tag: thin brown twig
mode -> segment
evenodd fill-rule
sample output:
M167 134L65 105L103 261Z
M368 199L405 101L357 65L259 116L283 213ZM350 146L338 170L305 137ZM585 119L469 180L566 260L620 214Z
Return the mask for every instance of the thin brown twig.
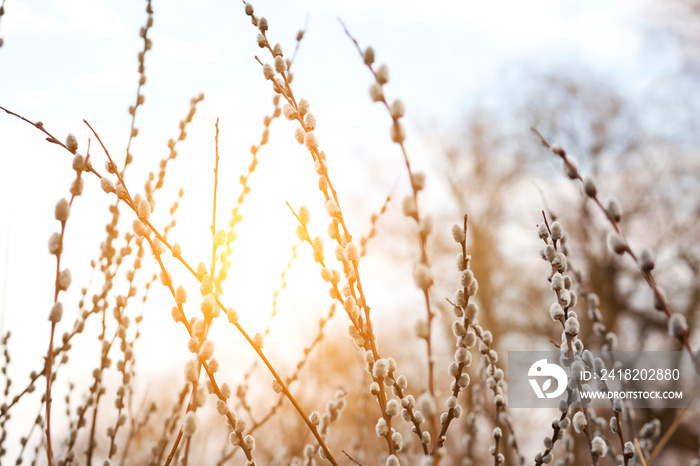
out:
M431 283L422 289L426 309L427 333L426 343L428 374L428 390L433 399L436 399L436 395L434 369L434 361L431 335L432 329L433 312L431 306L430 292L431 288ZM412 216L420 230L421 220L420 210L418 206L418 193L420 189L417 185L405 145L401 138L395 138L394 141L400 148L410 183L413 201L415 208ZM418 238L420 253L420 263L428 267L430 262L428 256L426 244L427 242L427 235L419 231ZM395 131L399 132L400 125L399 121L400 117L393 114L393 113L382 91L379 101L385 107L392 119ZM342 20L338 19L343 28L345 33L353 43L361 57L364 57L358 42L352 35ZM437 413L431 417L432 432L434 437L437 432L438 426ZM371 63L364 62L378 84L380 82L377 73L373 68Z
M360 466L364 466L363 464L359 462L350 455L344 450L341 450L342 453L345 454L348 459L354 463Z
M214 179L214 183L212 207L212 223L211 227L212 237L212 250L211 271L210 273L212 280L214 279L217 245L214 239L216 235L216 219L217 197L218 180L219 160L219 118L217 118L215 125L216 132L215 137L215 158Z

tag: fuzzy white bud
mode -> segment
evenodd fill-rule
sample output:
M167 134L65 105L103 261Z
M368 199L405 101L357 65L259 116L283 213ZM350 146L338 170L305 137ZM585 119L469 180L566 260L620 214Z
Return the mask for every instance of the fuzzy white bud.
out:
M69 133L66 139L66 148L71 152L75 154L78 148L78 142L76 137L71 133Z
M375 362L372 371L372 375L376 378L383 378L387 376L389 372L389 365L387 359L381 358Z
M384 418L379 418L377 423L375 426L375 432L378 437L381 437L386 435L389 431L386 421Z
M569 178L573 180L579 178L578 169L579 169L578 162L573 158L570 157L565 160L567 161L562 161L562 169L565 175Z
M466 237L464 231L463 227L457 224L454 224L451 229L452 235L453 238L456 243L460 243L464 242Z
M183 424L183 434L185 437L189 437L193 436L196 431L196 417L194 411L189 411L186 415Z
M579 412L576 412L573 418L573 425L574 429L577 433L581 433L587 426L587 421L585 416L582 411L577 411Z
M595 436L591 442L591 453L599 457L602 457L606 455L608 448L606 442L599 436Z
M289 121L296 119L298 115L298 112L289 104L285 104L283 108L283 114Z
M424 172L414 172L412 176L412 179L413 187L416 191L420 191L424 188L425 184L425 181L426 177Z
M686 337L689 329L687 321L684 315L676 312L670 316L668 323L668 331L669 335L676 338L681 339Z
M214 349L214 342L209 339L204 342L199 350L198 355L198 359L201 361L208 361L212 357Z
M616 254L620 255L624 253L627 249L627 245L620 235L615 232L609 232L607 239L607 244L610 251Z
M558 222L553 222L551 226L551 231L552 239L556 241L556 240L560 240L564 237L564 233L562 225Z
M70 204L65 198L61 198L57 203L55 207L55 217L58 221L62 223L66 221L69 216L70 210Z
M552 276L550 288L554 291L558 291L564 289L564 279L562 275L558 272Z
M281 56L276 56L274 61L275 65L275 71L278 73L282 73L286 71L287 69L286 63L285 59Z
M185 379L186 381L194 384L197 383L198 377L198 362L194 359L189 359L185 364L184 371Z
M244 439L243 438L243 443L247 449L251 451L255 450L255 438L251 435L246 435Z
M364 63L368 66L373 64L374 63L375 55L374 51L372 47L367 47L367 48L363 54L363 59Z
M62 303L60 302L55 302L52 307L49 316L49 321L53 324L55 324L61 321L62 317L63 310Z
M553 154L560 156L564 156L565 152L562 147L559 143L554 143L550 145L550 150L551 150Z
M390 112L393 119L398 119L404 116L405 112L405 106L401 100L397 99L392 104L390 108Z
M567 319L565 323L565 330L566 334L573 336L578 335L580 329L580 325L578 319L573 315Z
M388 457L387 458L385 465L386 466L400 466L400 462L397 456L392 454Z
M408 195L403 198L402 205L403 210L404 214L408 217L414 217L414 219L417 214L416 204L414 199L412 195Z
M307 113L304 118L304 124L306 128L307 131L313 131L316 127L317 121L315 115L312 113Z
M247 425L245 420L241 417L239 417L236 421L234 429L237 433L241 433L245 431L246 425Z
M606 210L609 216L616 222L620 222L622 214L622 208L620 202L615 198L609 198L606 204Z
M327 213L330 217L334 217L337 218L341 215L341 211L336 201L332 199L330 199L326 202L325 207Z
M390 132L390 136L393 142L401 144L406 138L406 134L405 129L403 125L396 120L392 126L391 125Z
M395 416L399 414L400 406L399 402L397 400L393 399L387 402L386 407L386 414L390 416Z
M376 74L376 81L381 85L386 84L389 80L389 70L387 66L388 65L383 64L377 69Z
M561 320L564 316L565 314L563 309L561 305L560 304L555 302L551 305L550 310L550 315L552 319L556 321Z
M432 284L433 280L431 276L430 270L424 263L420 263L415 266L413 274L414 280L417 287L424 290L429 288Z
M639 266L642 271L647 272L653 270L655 266L655 257L653 251L647 248L644 248L639 255Z
M62 242L60 233L54 232L49 239L49 252L54 255L59 255L62 251Z
M593 198L597 196L597 188L595 180L591 175L585 177L583 185L584 193L589 197Z
M308 149L313 151L314 150L318 149L318 144L319 146L318 140L316 136L313 132L308 132L307 134L306 132L304 139L304 143L307 148Z
M218 414L222 416L226 416L230 411L228 404L224 401L220 399L218 399L216 405L216 409Z
M309 420L312 425L316 426L320 425L321 421L321 416L319 412L315 411L314 411L309 415Z
M478 281L475 279L473 279L467 288L467 292L468 296L473 297L477 294L478 290Z
M457 363L469 366L471 362L471 353L464 347L460 347L455 351L454 359Z
M383 92L380 86L376 83L372 83L369 89L370 97L372 101L377 102L381 101L384 99Z
M352 242L351 242L347 244L345 248L345 252L346 256L349 261L354 261L358 260L360 256L359 251L359 249L356 243Z

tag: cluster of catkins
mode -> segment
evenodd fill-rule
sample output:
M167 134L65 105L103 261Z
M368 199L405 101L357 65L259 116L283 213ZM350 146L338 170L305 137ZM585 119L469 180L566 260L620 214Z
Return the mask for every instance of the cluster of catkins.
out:
M548 452L545 456L539 453L535 459L538 464L552 462L552 455L550 451L557 440L564 438L564 432L572 423L575 433L585 432L590 439L591 454L595 457L606 456L609 447L603 437L603 430L607 424L604 419L597 417L592 409L587 408L586 403L580 396L580 391L593 392L594 388L581 382L581 373L585 370L591 370L599 374L606 368L602 359L593 357L592 353L584 349L583 343L578 337L580 326L577 314L573 309L576 305L578 296L573 287L574 283L572 277L566 273L568 269L568 262L566 254L564 229L559 222L553 222L550 228L545 222L538 226L538 235L546 243L540 251L540 256L552 266L547 272L547 278L556 297L555 301L550 307L550 315L553 320L561 323L563 329L560 348L561 354L560 361L563 366L570 368L567 390L568 395L566 400L560 400L559 407L563 417L554 419L552 424L554 436L544 438L544 445ZM613 404L614 414L610 421L613 431L619 434L619 415L622 411L622 403ZM565 449L568 453L558 462L562 464L572 464L574 457L568 446L570 442L565 439ZM589 314L596 313L595 297L589 295ZM598 379L596 388L607 392L608 389L604 382ZM609 337L609 347L614 346L614 334ZM575 410L572 420L564 415Z
M492 391L497 423L492 432L494 443L490 448L490 452L499 464L505 460L504 456L499 450L499 444L504 432L498 424L505 413L504 371L497 367L498 355L493 347L493 334L480 325L477 318L478 308L477 304L470 300L478 293L478 282L469 266L470 257L466 255L466 228L456 224L452 228L453 239L462 246L462 251L456 257L457 268L460 272L460 288L455 292L453 309L457 319L453 322L452 329L456 339L457 348L453 361L448 368L448 374L455 379L451 386L452 396L448 398L446 404L448 411L441 414L440 423L442 427L440 443L445 441L444 435L451 420L459 417L462 410L457 400L460 390L466 388L470 382L468 373L464 372L471 364L472 356L468 349L479 343L478 348L483 361L482 374L488 389Z

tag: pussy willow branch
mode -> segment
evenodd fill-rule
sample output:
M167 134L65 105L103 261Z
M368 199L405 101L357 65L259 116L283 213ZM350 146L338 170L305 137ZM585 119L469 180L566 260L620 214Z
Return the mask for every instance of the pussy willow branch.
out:
M325 179L326 187L322 189L326 202L332 198L338 208L338 213L333 218L334 236L339 246L343 247L353 240L346 225L341 205L324 161L318 148L309 146L308 148L314 162L319 164L320 168L319 174ZM367 303L363 290L356 260L352 260L352 268L355 276L352 281L346 275L353 297L364 311L366 328L357 328L369 343L367 350L371 350L375 361L380 359L376 344L370 313L370 308ZM311 131L305 124L302 117L288 78L286 71L282 70L280 74L283 81L282 85L275 83L275 87L295 111L295 117L306 134ZM391 416L386 415L387 394L383 383L383 379L378 381L379 389L378 399L382 415L387 424L388 431L385 437L390 455L395 453L394 443L391 439ZM261 47L266 48L274 58L275 54L267 38L266 31L259 27L264 42ZM258 26L258 19L250 13L253 25ZM341 237L338 225L343 228L343 237ZM342 295L338 294L336 298L342 303ZM257 56L255 58L264 69L264 66ZM355 294L355 285L359 294ZM352 323L357 327L356 323Z
M588 302L590 294L584 281L583 275L579 269L575 266L573 261L567 256L567 269L572 273L575 278L575 283L578 290L578 296ZM622 418L621 413L614 410L614 414L618 428L616 434L618 438L623 456L624 462L624 466L628 466L629 462L629 458L624 453L625 439L622 424ZM546 221L546 215L544 211L541 212ZM551 218L552 215L551 210L547 209ZM611 406L613 406L613 398L610 401ZM610 356L614 363L611 351ZM593 319L595 323L598 320ZM608 332L607 327L605 332Z
M46 436L46 448L47 458L49 466L53 466L53 457L51 433L51 406L52 398L51 394L52 384L52 367L54 356L54 342L55 330L57 322L51 320L51 327L49 345L46 361L46 390L45 394L46 422L45 432ZM64 238L67 220L65 219L60 221L61 225L60 238L59 243L60 247L56 257L55 287L54 294L54 304L58 303L58 297L61 290L59 282L61 260L64 248ZM76 180L76 186L80 183L82 173L78 172ZM70 209L77 194L72 194L69 204ZM85 164L89 164L89 145Z
M427 331L426 345L427 349L428 377L428 390L433 399L436 399L434 368L434 360L432 348L432 328L433 312L431 308L431 303L430 294L431 284L422 289L426 309ZM420 229L421 219L418 201L418 191L410 161L403 141L399 139L395 141L400 148L410 182L413 200L415 207L414 220ZM418 238L420 253L420 262L429 267L429 262L426 244L427 237L419 232ZM339 19L345 33L353 43L362 58L363 54L358 42L352 35L342 20ZM394 118L388 103L382 91L379 102L382 103L392 118L394 125L398 125L398 118ZM437 432L438 420L436 413L431 419L433 435ZM373 68L371 63L365 63L368 68L377 82L377 74Z
M448 411L447 417L441 428L436 440L436 443L431 454L434 455L437 449L443 446L446 438L446 434L449 428L451 422L455 417L455 409L451 407ZM468 266L469 260L466 250L466 240L468 228L468 215L465 213L463 220L463 226L464 240L460 242L462 254L462 260L461 269L466 270ZM464 306L460 306L464 317L463 324L468 329L471 323L467 320L467 307L469 303L470 296L466 287L463 287L463 291L466 301ZM455 383L452 395L458 398L462 387ZM460 362L459 371L460 375L467 365ZM454 307L458 304L450 302ZM455 381L459 380L459 376L456 376ZM493 456L497 457L497 454Z
M639 267L639 261L636 255L632 250L627 240L620 229L616 221L611 214L602 204L597 195L590 196L598 207L603 213L611 225L614 230L624 242L625 246L625 252L632 258ZM661 305L664 313L670 320L672 313L670 307L665 297L659 290L652 273L651 270L642 270L640 266L641 274L653 292L655 297ZM689 355L697 372L700 373L700 362L690 346L688 334L678 339ZM576 168L576 171L567 157L565 151L562 150L560 154L557 154L562 160L575 174L575 178L581 183L585 182ZM538 137L543 145L549 149L552 147L536 128L531 127L531 131Z
M485 353L487 367L483 368L487 375L489 375L489 366L495 372L497 367L494 359L491 355L492 350L491 345L485 342L481 335L477 333L481 342L486 345L489 351ZM499 457L501 446L502 435L501 437L494 438L494 466L498 466L500 464ZM494 417L494 427L500 427L500 416L501 412L505 411L504 406L500 404L496 404L496 407ZM495 398L498 393L496 385L491 389Z
M139 75L140 75L136 93L136 98L134 106L129 109L134 111L130 112L132 116L130 124L129 138L127 143L125 159L122 169L122 175L124 174L127 167L130 164L132 156L130 150L132 142L135 136L135 123L137 110L143 103L141 89L145 83L145 72L144 68L145 58L150 46L151 41L148 37L148 33L152 25L153 21L151 0L147 0L147 8L148 18L145 26L141 30L142 32L141 37L143 40L143 49L140 53Z
M593 451L592 445L593 435L591 431L591 424L587 404L584 398L580 396L581 409L586 420L586 424L583 430L587 439L593 465L597 466L599 458ZM554 291L556 296L557 302L564 310L564 316L559 319L563 331L566 330L565 322L569 314L569 310L562 300L560 290L558 289ZM552 245L556 252L558 241L552 235L551 229L544 211L542 211L543 218L549 235L552 239ZM573 337L569 334L565 332L569 358L576 354L573 346ZM579 393L583 393L582 383L578 377L576 383ZM553 273L557 271L556 267L552 264L550 264ZM549 244L547 238L543 238L544 244Z
M335 236L338 244L342 246L352 240L343 216L337 194L319 152L318 148L309 148L313 161L321 164L322 170L321 176L325 178L327 186L323 191L327 202L331 198L337 203L339 213L334 219L333 224L335 231ZM365 314L367 329L362 329L362 335L366 334L369 341L369 347L376 361L380 358L377 349L371 320L369 319L370 307L367 305L357 267L357 261L353 261L353 268L355 275L354 283L350 281L351 285L356 284L360 296L357 300ZM390 454L394 454L395 450L391 436L391 417L387 415L385 410L387 399L384 385L380 379L380 390L378 398L383 417L386 421L389 428L389 432L385 436ZM306 127L300 114L297 103L285 72L281 73L285 85L284 89L280 89L280 93L296 111L296 120L300 123L302 128L306 131ZM265 47L274 55L274 54L266 38L266 43ZM337 224L342 227L344 236L342 239ZM355 297L355 287L351 286L351 291ZM342 295L338 294L338 299L342 304ZM262 63L256 55L256 59L262 67ZM261 34L266 37L264 30Z

